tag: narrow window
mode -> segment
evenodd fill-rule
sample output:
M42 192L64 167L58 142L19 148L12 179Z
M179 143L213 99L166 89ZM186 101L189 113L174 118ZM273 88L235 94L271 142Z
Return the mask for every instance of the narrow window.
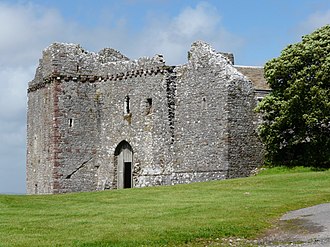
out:
M73 127L73 119L71 117L69 120L69 126L70 128Z
M202 99L202 110L205 110L207 108L206 99L204 96Z
M124 112L125 114L129 114L130 112L130 99L128 95L125 97L124 106Z
M146 104L147 102L146 107L146 115L149 115L152 111L152 98L147 98L147 100Z

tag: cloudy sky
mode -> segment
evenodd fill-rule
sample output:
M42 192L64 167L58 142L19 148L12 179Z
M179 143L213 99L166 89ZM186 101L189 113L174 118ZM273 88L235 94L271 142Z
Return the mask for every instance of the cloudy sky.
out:
M151 56L162 53L169 65L185 63L190 44L196 40L204 40L218 50L235 53L235 63L242 65L262 65L268 60L279 55L281 50L290 43L298 42L302 36L309 33L322 26L330 23L330 0L211 0L207 1L189 0L88 0L0 0L0 193L25 193L26 116L27 86L28 81L32 80L43 49L53 42L78 43L88 50L96 52L105 47L113 47L132 59L142 56Z

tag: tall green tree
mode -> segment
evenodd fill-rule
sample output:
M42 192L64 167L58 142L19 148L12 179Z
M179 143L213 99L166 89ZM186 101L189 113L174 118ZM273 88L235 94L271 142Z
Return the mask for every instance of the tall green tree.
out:
M261 101L257 108L257 112L262 114L263 122L259 128L260 136L266 148L266 161L274 165L281 165L292 166L301 165L319 167L330 167L330 104L329 100L330 92L330 25L326 25L312 33L303 37L301 42L290 45L283 50L280 56L267 62L265 66L265 77L271 88L272 92Z

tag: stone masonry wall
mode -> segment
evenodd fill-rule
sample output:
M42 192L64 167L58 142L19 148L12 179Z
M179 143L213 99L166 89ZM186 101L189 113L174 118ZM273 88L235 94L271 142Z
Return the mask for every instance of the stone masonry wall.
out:
M176 159L174 163L175 176L174 183L185 183L199 181L203 181L226 178L228 166L226 138L226 125L228 116L225 103L227 99L225 67L230 65L226 58L219 54L214 53L209 46L201 42L195 42L190 50L188 64L177 68L176 71L178 80L177 85L177 95L175 117L175 147Z
M89 191L96 189L97 181L96 172L98 168L97 161L97 157L99 146L100 111L96 95L96 88L94 84L90 83L78 83L74 81L61 82L61 94L59 100L59 107L61 114L58 118L59 123L60 121L59 136L61 137L59 145L60 155L60 171L61 177L59 182L60 186L60 192Z
M228 90L228 98L227 102L228 112L228 157L229 163L228 178L242 177L249 176L254 169L259 166L262 162L263 155L261 142L260 142L256 131L257 127L257 117L254 112L257 102L254 88L251 82L234 68L230 74L227 86Z
M99 88L101 97L102 105L101 146L102 147L101 170L99 177L100 181L99 189L103 189L106 185L110 188L116 188L116 165L114 162L114 155L117 145L122 141L126 141L132 146L134 154L133 161L133 187L140 187L154 185L168 184L165 178L170 171L171 157L169 146L171 137L169 129L166 92L166 79L167 70L157 71L157 67L164 65L159 63L149 64L146 60L144 65L141 64L141 73L128 76L125 80L120 80L106 81L101 83ZM129 97L129 112L126 112L126 102Z
M132 187L140 187L205 181L222 179L249 175L252 169L261 164L261 146L256 137L255 117L253 110L256 102L254 88L250 81L233 67L233 55L215 52L207 43L195 41L188 54L188 63L180 66L167 66L161 55L150 58L141 58L137 60L130 60L116 50L106 48L98 53L85 52L79 45L69 44L53 44L44 51L34 78L29 84L28 93L27 192L31 194L57 193L111 189L121 187L122 175L119 170L119 150L125 142L131 153L126 157L131 157Z
M27 194L41 193L44 194L53 193L53 189L54 179L53 175L54 163L54 155L55 145L54 140L55 138L53 125L54 127L54 98L55 96L54 83L38 91L38 93L32 93L29 95L27 117L28 121L27 132L27 169Z

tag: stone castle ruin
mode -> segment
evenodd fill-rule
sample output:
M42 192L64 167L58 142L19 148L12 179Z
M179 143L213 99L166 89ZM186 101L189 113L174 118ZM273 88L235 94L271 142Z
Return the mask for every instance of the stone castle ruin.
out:
M27 167L27 194L58 193L178 184L249 176L251 172L262 163L262 146L258 139L256 130L258 119L253 110L257 103L257 99L267 92L262 67L251 67L233 66L233 55L216 52L208 44L199 41L192 44L186 65L168 66L160 54L152 58L129 59L114 49L104 49L98 53L87 52L78 45L72 44L53 44L45 49L34 79L28 85Z

